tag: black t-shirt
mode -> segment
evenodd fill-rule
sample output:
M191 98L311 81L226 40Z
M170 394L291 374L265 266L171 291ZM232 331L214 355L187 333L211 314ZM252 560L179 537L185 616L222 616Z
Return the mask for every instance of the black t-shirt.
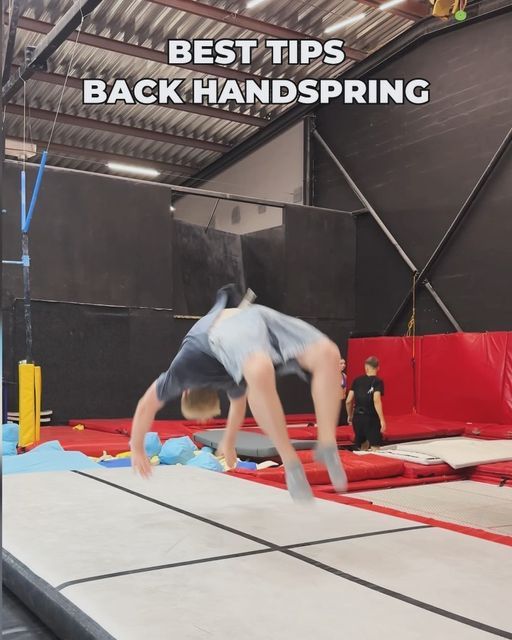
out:
M378 391L384 396L384 382L376 376L363 375L355 379L352 384L351 389L354 393L355 399L355 414L377 415L373 400L374 392Z

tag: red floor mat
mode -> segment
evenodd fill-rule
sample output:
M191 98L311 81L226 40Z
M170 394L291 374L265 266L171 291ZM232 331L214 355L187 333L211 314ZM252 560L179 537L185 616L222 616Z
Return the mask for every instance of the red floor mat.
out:
M476 482L480 482L494 485L512 487L512 478L508 477L503 477L495 476L488 474L473 472L469 477L469 479Z
M210 428L221 428L226 426L226 419L213 419L200 424L196 421L180 420L155 420L151 430L159 433L161 437L175 437L188 434L187 429L192 428L193 432L197 428L204 430ZM74 426L80 424L91 430L129 435L131 431L132 418L115 418L111 419L89 418L87 419L71 419L68 424ZM292 414L286 418L289 425L301 425L301 427L292 427L291 434L295 439L316 439L316 427L307 427L308 423L316 421L313 414ZM252 431L256 424L254 418L246 418L243 425ZM257 432L261 432L260 428L255 427Z
M86 429L78 431L69 426L41 427L41 440L38 444L54 440L58 440L63 448L68 451L80 451L89 456L98 457L102 455L104 451L113 456L129 450L129 438L123 435L112 433L107 433Z
M446 475L427 478L410 478L402 476L394 477L390 478L372 479L353 482L349 481L348 492L362 491L410 486L458 480L462 480L464 476L457 474ZM316 486L313 488L317 491L328 493L335 493L331 484Z
M384 439L387 442L406 441L435 438L460 435L464 433L465 423L452 421L447 421L425 417L419 414L409 414L401 416L390 416L387 420L387 427Z
M481 474L510 479L512 478L512 461L503 461L505 462L500 462L477 465L474 469L475 474Z
M465 435L472 437L486 439L512 439L512 425L484 424L475 423L475 424L466 425L465 430Z
M404 471L403 476L409 478L423 478L450 475L454 474L454 469L445 463L430 465L424 465L412 462L404 461Z
M374 454L358 455L348 451L340 451L340 456L345 468L349 482L354 482L372 479L378 479L401 475L404 469L404 465L402 461L388 458ZM298 452L303 462L306 475L311 485L320 485L329 483L329 476L324 466L314 461L312 451ZM248 475L256 479L284 484L285 480L284 468L282 466L251 472L232 472L238 475Z

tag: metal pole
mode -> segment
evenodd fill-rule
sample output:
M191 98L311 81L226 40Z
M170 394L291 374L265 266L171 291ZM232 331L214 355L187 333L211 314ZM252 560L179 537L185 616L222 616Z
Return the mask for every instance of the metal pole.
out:
M336 156L316 129L313 134L322 146L334 163L356 195L369 212L373 218L413 273L417 273L418 269L399 244L375 210L357 186ZM456 331L462 331L462 329L454 317L429 282L424 282L425 286L427 290L439 306Z
M375 210L357 186L331 149L324 140L317 130L312 133L322 146L332 160L362 204L364 205L388 239L391 242L411 271L416 272L417 268L404 251L384 223Z
M3 71L2 78L2 86L8 81L11 72L11 68L15 46L17 28L20 9L20 0L13 0L11 7L11 10L9 18L9 33L6 47L4 60L2 66ZM2 25L3 23L3 11L2 13Z
M512 127L508 132L464 203L436 248L419 274L415 284L415 290L424 281L439 258L441 254L464 220L471 207L501 159L506 152L512 140ZM401 314L410 301L413 293L411 289L403 300L388 324L385 333L389 333L392 329Z
M0 238L3 238L3 220L4 214L3 203L4 181L4 168L5 146L4 130L3 107L3 101L0 91ZM6 385L4 387L3 358L3 340L0 338L0 376L2 384L1 406L2 422L6 421L7 413ZM3 69L4 65L4 1L0 0L0 69ZM2 260L0 260L0 281L2 281L3 271ZM2 312L0 308L0 329L3 324ZM3 257L2 250L2 242L0 242L0 257Z
M217 199L214 206L213 210L207 225L205 228L205 234L207 233L209 228L213 221L220 201L221 200Z
M26 340L26 363L33 363L32 354L32 327L31 306L30 283L30 273L29 242L28 233L22 233L22 252L23 274L24 304L24 313Z
M313 200L312 179L312 160L311 137L313 126L313 116L307 116L303 122L303 170L303 201L304 205L311 206Z

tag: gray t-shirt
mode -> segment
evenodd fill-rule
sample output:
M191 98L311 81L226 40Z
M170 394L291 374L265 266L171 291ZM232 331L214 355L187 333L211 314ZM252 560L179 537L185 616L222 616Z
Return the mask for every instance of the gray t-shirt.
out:
M166 403L180 396L185 389L210 388L225 391L230 398L237 398L243 396L246 391L245 381L237 384L213 354L208 341L208 333L219 313L229 305L236 306L233 300L236 295L236 289L234 285L227 285L218 291L215 304L205 316L195 323L183 340L180 350L172 362L168 370L160 375L157 381L157 395L159 400Z

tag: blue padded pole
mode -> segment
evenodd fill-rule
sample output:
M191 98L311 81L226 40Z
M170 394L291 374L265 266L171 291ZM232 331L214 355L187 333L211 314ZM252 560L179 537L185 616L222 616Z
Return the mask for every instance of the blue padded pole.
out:
M21 230L23 231L26 221L26 175L25 170L22 170L21 175Z
M22 228L23 233L28 233L30 226L31 221L36 203L45 167L46 163L47 155L47 151L44 151L42 155L41 161L38 172L27 216L23 229Z

